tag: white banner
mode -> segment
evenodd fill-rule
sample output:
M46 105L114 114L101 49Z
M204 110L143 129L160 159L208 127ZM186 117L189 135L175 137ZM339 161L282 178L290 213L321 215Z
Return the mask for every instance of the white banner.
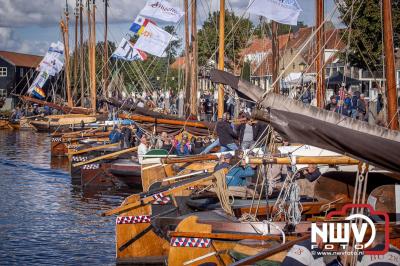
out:
M112 57L123 60L127 61L142 60L142 61L145 59L141 53L136 49L134 47L130 42L124 38L123 38L119 45L112 55Z
M64 63L64 47L63 43L59 42L55 43L51 43L51 45L46 54L40 63L37 69L37 71L43 72L47 72L49 75L54 76L62 70Z
M144 16L155 18L166 21L177 23L184 14L184 12L177 7L175 7L170 3L168 1L162 0L148 0L145 7L141 10L140 14Z
M300 6L296 0L250 0L248 10L248 12L254 14L259 15L283 24L297 25L298 18L302 10Z
M165 57L166 55L164 52L168 46L170 41L176 39L172 35L162 29L151 23L149 23L145 28L134 46L134 48L138 49L153 55L160 57Z

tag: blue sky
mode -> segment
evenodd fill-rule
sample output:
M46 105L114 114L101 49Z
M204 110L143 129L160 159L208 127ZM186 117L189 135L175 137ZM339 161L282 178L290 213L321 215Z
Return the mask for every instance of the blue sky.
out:
M61 34L58 26L58 22L65 6L65 0L38 0L34 1L16 0L0 0L0 50L6 50L37 54L44 54L51 42L61 40ZM127 33L130 24L145 4L146 0L109 0L110 4L109 13L109 39L115 42L119 42L122 37ZM308 25L313 25L315 16L315 0L298 0L299 3L303 10L300 16L299 20L304 22ZM206 17L208 10L216 10L219 6L219 1L215 0L198 0L198 25L202 25L202 19ZM103 22L104 15L103 0L97 0L96 3L98 5L96 17L98 19L97 30L97 39L101 41L104 37L103 33L104 29ZM242 15L249 2L248 0L226 0L226 4L227 8L232 8L238 15ZM325 11L326 17L333 10L335 5L333 0L325 0ZM72 7L75 7L75 0L68 0L72 20L74 20ZM339 27L338 15L336 11L332 19L335 25ZM183 1L181 0L170 0L173 4L183 7ZM180 35L183 31L183 25L179 24L176 29ZM257 21L257 17L251 17L252 20ZM72 23L71 26L71 33L73 32Z

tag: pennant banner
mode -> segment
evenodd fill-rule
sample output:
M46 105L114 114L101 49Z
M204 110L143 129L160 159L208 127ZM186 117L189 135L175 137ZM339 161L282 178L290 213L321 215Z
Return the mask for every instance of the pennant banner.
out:
M248 10L248 12L257 15L263 16L267 18L283 24L297 25L298 18L302 10L300 6L296 0L250 0Z
M52 43L46 54L40 63L37 69L37 71L43 72L47 72L50 76L54 76L59 73L62 69L64 64L64 45L60 42L56 42L58 43Z
M150 54L160 57L165 57L166 55L164 52L168 46L170 41L176 39L172 35L162 29L151 23L147 24L147 25L134 46L135 49L141 50Z
M40 72L38 76L35 79L32 85L28 90L28 93L39 99L44 99L46 96L43 90L43 87L47 80L49 76L47 72Z
M147 1L146 5L140 12L141 15L159 19L162 20L177 23L184 14L184 12L180 9L178 7L174 7L172 4L167 1L163 0L151 0Z
M134 47L131 43L131 42L123 38L119 45L112 55L112 57L122 60L129 61L140 60L144 61L147 57L147 55L143 52L136 49Z

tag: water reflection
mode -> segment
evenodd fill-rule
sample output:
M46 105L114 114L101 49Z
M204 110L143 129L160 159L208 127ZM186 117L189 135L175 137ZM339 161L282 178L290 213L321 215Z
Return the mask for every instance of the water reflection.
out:
M55 162L51 160L49 151L50 139L47 134L30 131L4 131L0 132L0 261L2 265L17 264L59 264L66 265L89 264L114 264L115 249L114 236L114 217L100 217L100 212L117 205L133 191L119 191L111 190L100 192L82 192L78 183L73 183L62 161Z

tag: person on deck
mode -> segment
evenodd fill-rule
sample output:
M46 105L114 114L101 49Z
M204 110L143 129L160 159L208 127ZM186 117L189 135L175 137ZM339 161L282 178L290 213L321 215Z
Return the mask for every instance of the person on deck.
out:
M115 125L112 131L111 131L109 135L109 139L111 144L120 142L122 138L122 135L120 129Z
M362 121L367 121L368 119L367 115L368 111L367 100L366 102L365 96L364 94L360 94L360 97L357 102L357 105L358 119Z
M321 173L316 164L309 164L307 168L298 171L298 177L297 175L296 179L306 179L310 182L312 182L318 179L321 175Z
M250 118L250 116L246 115L246 120L245 122L240 124L237 128L237 130L239 137L239 142L243 150L248 149L254 144L254 134L255 132L253 128L254 128L254 124L252 122Z
M124 126L121 131L122 137L122 148L130 148L131 146L132 131L130 127L128 126Z
M337 99L335 95L334 95L330 97L330 103L328 103L325 107L325 109L329 111L334 111L335 113L337 106Z
M216 130L221 148L221 152L227 151L229 150L233 151L238 149L238 148L235 142L235 138L237 138L237 136L234 131L229 121L230 116L229 113L225 112L222 117L222 120L218 121L216 126Z
M187 144L187 140L184 138L182 138L182 139L178 144L176 147L176 154L179 156L186 156L190 154L189 148L188 148Z
M215 172L217 171L225 168L229 170L229 171L226 175L226 182L228 187L231 186L246 186L247 182L247 178L253 176L255 172L253 168L253 167L246 165L245 161L241 160L240 164L241 165L232 167L231 164L231 159L234 157L229 153L221 155L219 163L215 166L214 171Z
M142 141L141 142L138 147L137 151L139 163L141 164L143 160L143 156L149 151L148 147L147 140L146 136L143 135L140 141Z

